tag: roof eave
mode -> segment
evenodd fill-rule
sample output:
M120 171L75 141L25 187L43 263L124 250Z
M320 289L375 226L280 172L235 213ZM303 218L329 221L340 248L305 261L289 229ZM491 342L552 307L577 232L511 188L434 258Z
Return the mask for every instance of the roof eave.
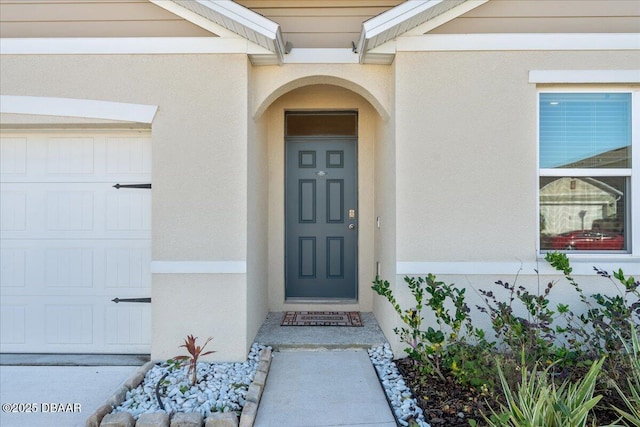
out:
M455 18L487 2L489 0L411 0L401 4L363 23L357 48L361 63L392 63L396 52L389 52L388 43L400 36L413 33L418 31L422 34Z
M151 2L172 12L183 18L220 36L242 37L255 46L248 48L251 61L260 65L273 64L279 64L283 63L284 44L280 28L278 24L230 0L150 0Z

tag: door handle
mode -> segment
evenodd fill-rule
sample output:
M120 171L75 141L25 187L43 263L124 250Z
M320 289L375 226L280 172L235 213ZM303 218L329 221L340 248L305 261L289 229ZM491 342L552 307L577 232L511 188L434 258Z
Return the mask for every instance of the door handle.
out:
M348 227L348 228L352 230L355 229L355 224L351 223L353 224L349 224Z

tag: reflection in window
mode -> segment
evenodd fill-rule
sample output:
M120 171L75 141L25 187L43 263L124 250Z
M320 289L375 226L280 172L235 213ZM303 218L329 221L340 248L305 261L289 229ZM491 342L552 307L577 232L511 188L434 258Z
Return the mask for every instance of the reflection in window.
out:
M287 112L286 117L285 136L318 136L322 135L343 136L357 136L357 112Z
M540 187L539 192L540 250L616 251L629 251L630 210L629 195L632 166L632 136L631 93L540 93L539 108Z
M626 206L626 177L568 177L550 178L540 177L540 220L541 250L626 250L625 234Z

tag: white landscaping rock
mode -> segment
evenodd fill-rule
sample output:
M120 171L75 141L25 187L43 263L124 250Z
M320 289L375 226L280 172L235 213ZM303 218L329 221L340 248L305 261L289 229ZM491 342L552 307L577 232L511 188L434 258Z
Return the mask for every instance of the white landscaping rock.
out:
M392 409L398 421L402 425L409 425L408 420L413 418L420 427L431 427L425 420L423 411L416 402L393 361L393 353L388 342L383 345L368 350L369 357L376 370L388 399L392 406Z
M156 397L156 384L167 374L160 387L160 394L166 413L171 414L185 412L195 412L200 414L205 418L216 412L233 412L240 414L244 406L248 388L256 374L261 350L269 348L258 344L253 344L246 362L242 363L217 363L199 362L197 368L198 383L192 387L190 381L191 375L187 376L188 366L177 368L171 366L167 363L157 364L147 372L143 382L135 388L127 392L124 401L114 409L114 413L129 412L137 420L141 414L153 413L161 410Z

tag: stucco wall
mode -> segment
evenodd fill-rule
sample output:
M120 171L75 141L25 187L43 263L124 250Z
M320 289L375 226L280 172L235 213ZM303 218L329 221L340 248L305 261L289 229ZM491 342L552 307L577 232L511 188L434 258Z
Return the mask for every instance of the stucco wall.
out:
M376 130L375 159L375 187L376 191L375 202L376 221L375 236L375 260L380 265L376 269L379 277L389 281L392 289L395 290L397 286L395 279L396 263L396 176L397 169L396 160L396 151L395 120L390 120L386 122L379 121ZM373 303L373 311L388 340L397 348L398 342L393 330L397 325L397 315L387 300L374 294ZM395 90L395 63L390 66L393 84L390 88L393 94ZM395 117L394 105L392 105L391 116Z
M0 62L3 94L90 99L153 105L159 107L152 125L153 161L152 166L153 197L152 248L154 261L218 262L235 261L244 262L247 258L247 104L248 60L246 55L3 55ZM246 277L245 273L228 275L209 272L194 276L187 274L153 274L153 332L152 359L174 356L187 333L204 337L213 335L220 344L212 360L242 360L246 355L247 342L246 309Z
M559 275L536 275L533 266L538 262L542 271L550 268L536 253L537 228L537 87L527 81L529 70L568 69L627 69L637 63L638 55L633 52L442 52L398 53L395 62L396 98L395 102L397 262L429 263L433 270L413 272L420 275L435 273L440 280L467 288L467 298L472 310L474 325L490 329L489 319L474 308L483 302L475 290L496 290L495 281L499 279L520 284L534 290L552 280L560 280L552 295L553 302L575 302L578 311L578 297ZM597 292L616 292L610 283L594 275L575 276L587 295ZM492 263L503 268L493 274L475 274L468 272L452 275L450 269L467 262ZM383 271L383 278L395 279L397 297L403 308L415 304L403 280L404 274L388 275ZM605 257L586 257L573 262L590 268L604 261L616 262ZM388 336L394 334L386 323L383 327ZM404 347L396 344L393 349L399 355ZM629 264L619 256L621 268ZM519 272L520 261L526 268Z
M396 59L396 104L397 200L398 261L535 261L537 200L537 104L536 85L528 83L528 71L533 70L558 69L625 69L638 60L637 53L623 52L465 52L443 53L399 53Z
M269 199L268 182L268 160L267 121L264 116L255 120L246 110L248 125L248 141L247 178L248 182L247 205L247 338L252 341L264 320L269 310L268 303L268 220L268 203ZM249 66L249 94L252 93L252 81L251 74L255 67ZM248 345L252 344L248 341Z

